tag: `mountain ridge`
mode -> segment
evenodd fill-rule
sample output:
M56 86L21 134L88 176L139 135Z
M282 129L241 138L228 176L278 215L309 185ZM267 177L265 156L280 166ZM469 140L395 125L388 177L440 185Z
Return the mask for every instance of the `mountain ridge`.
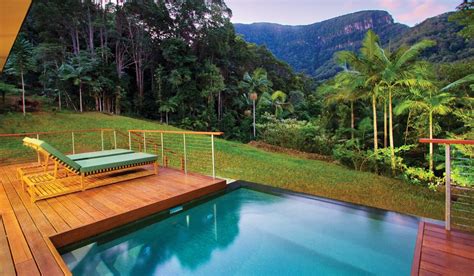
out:
M462 50L466 47L461 38L455 37L458 29L455 23L448 22L449 13L439 15L428 19L412 27L400 23L396 23L389 12L381 10L364 10L305 25L288 25L266 22L259 22L247 24L235 23L234 27L237 33L243 36L246 41L260 45L265 45L275 56L291 65L296 71L306 73L320 80L329 78L335 75L339 69L333 59L334 53L341 50L357 50L361 45L362 40L367 30L372 29L380 36L381 44L385 46L393 45L400 46L400 41L413 42L412 36L417 39L428 38L435 39L440 36L443 42L441 48L431 53L430 60L438 61L440 55L448 55L450 60L457 60L459 55L454 55L450 52ZM448 44L452 42L458 45L453 51ZM443 34L442 29L449 29L450 34ZM463 56L471 56L470 52ZM433 33L433 28L437 33ZM429 27L425 27L428 23Z

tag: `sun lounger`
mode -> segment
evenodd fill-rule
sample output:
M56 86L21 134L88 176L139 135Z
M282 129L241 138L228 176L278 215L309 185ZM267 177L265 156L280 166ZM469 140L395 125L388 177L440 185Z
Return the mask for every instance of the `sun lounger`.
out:
M154 168L153 173L143 174L144 173L137 174L139 177L158 173L157 155L120 149L71 155L66 155L61 152L49 144L39 139L27 138L23 138L24 145L33 148L46 158L43 175L49 182L58 178L58 171L60 167L65 168L68 173L65 178L70 177L70 174L80 176L80 186L82 191L88 188L85 183L85 178L107 172L116 172L128 170L132 168L153 164ZM54 171L49 173L50 177L45 174L48 168L48 163L50 159L54 162ZM21 176L23 181L27 183L31 182L32 177ZM95 187L100 186L100 183L94 183L90 186ZM109 179L103 182L109 184L114 182ZM39 179L37 176L32 179ZM124 177L119 177L119 179L124 179Z

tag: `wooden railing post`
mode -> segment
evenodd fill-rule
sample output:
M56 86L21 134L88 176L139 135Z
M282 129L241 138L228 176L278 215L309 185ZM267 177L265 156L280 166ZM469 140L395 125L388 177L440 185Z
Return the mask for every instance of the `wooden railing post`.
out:
M113 132L114 138L114 148L117 149L117 140L116 131L115 128Z
M186 136L183 132L183 145L184 149L183 153L184 157L184 172L187 173L187 160L186 143Z
M147 132L143 131L143 139L144 147L143 146L144 149L145 154L147 150L146 147L146 133Z
M41 159L39 151L38 150L37 155L38 164L41 165ZM36 139L40 140L39 139L39 134L36 134Z
M450 232L451 226L451 163L450 148L450 144L446 144L445 147L445 172L446 176L445 184L446 188L445 207L445 229Z
M104 148L104 133L102 129L101 130L101 149L103 152Z
M133 149L132 148L131 141L131 131L128 132L129 136L129 150Z
M215 156L214 139L214 135L211 135L211 143L212 159L212 177L215 178Z
M163 133L161 133L161 152L162 164L166 163L165 162L164 155L164 140Z
M75 154L75 139L74 132L71 132L72 146L72 153Z

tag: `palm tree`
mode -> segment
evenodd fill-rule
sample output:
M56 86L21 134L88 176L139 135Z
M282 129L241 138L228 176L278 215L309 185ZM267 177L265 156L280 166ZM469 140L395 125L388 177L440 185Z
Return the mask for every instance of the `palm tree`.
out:
M351 118L351 139L354 139L355 127L355 118L354 105L356 101L362 97L363 91L361 88L363 84L355 82L351 75L346 72L342 72L336 75L334 84L327 86L322 88L324 92L330 93L326 98L327 103L342 102L350 102Z
M359 54L349 51L341 51L336 54L336 58L338 63L344 66L344 70L350 75L351 80L357 87L365 92L365 97L371 98L372 103L373 123L373 132L374 154L376 159L378 155L378 140L377 117L377 100L380 89L379 82L381 79L382 63L378 57L379 37L370 29L366 34L361 47Z
M25 86L24 75L29 71L34 70L34 64L32 56L33 47L29 41L23 38L19 38L14 47L11 55L8 61L7 68L6 72L16 76L19 76L21 81L22 101L22 107L23 115L26 116L25 93Z
M433 115L444 115L448 114L451 110L449 105L455 98L448 93L441 93L434 89L422 89L412 88L410 91L411 97L401 102L394 110L397 115L404 113L407 111L412 112L418 111L423 115L428 116L429 138L433 140ZM434 166L433 165L433 144L429 143L429 170L432 171Z
M391 165L393 172L396 166L394 145L393 128L393 106L392 102L394 93L400 88L428 87L432 84L423 79L416 77L419 67L416 61L422 51L435 45L435 42L430 40L424 40L408 48L402 46L392 54L389 50L383 50L377 43L377 57L383 62L383 69L381 77L378 84L382 90L386 93L388 101L389 139L391 158Z
M279 90L275 91L270 95L268 92L263 93L261 98L259 102L259 104L267 105L271 105L274 109L275 113L274 112L276 118L280 118L282 115L284 110L286 110L290 112L290 113L294 111L293 105L289 102L287 101L288 97L287 94L282 91Z
M240 82L240 87L244 89L249 93L249 97L252 101L253 109L253 132L254 138L256 135L256 108L255 103L258 97L258 92L265 93L272 85L271 80L268 80L267 72L262 68L258 68L253 71L251 76L247 71L243 77L243 81Z
M166 101L164 101L162 102L159 108L159 112L165 112L166 124L169 124L169 116L168 116L170 112L175 112L178 105L175 97L173 97Z
M83 112L83 102L82 91L84 83L90 83L92 80L91 74L97 64L95 59L88 57L86 53L81 52L79 55L72 58L66 63L63 63L59 69L59 74L62 81L72 80L74 85L78 86L79 91L80 112Z

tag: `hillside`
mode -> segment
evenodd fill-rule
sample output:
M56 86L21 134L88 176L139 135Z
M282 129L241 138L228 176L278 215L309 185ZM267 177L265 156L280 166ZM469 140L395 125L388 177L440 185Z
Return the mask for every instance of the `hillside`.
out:
M368 29L373 29L381 38L382 42L386 42L391 38L410 29L406 26L401 24L395 23L391 15L385 11L362 11L327 20L309 25L295 26L291 26L268 23L240 24L234 24L236 32L242 35L247 41L261 45L265 45L279 58L289 63L296 70L315 76L320 79L330 77L335 74L336 70L335 66L332 60L334 53L341 50L351 50L358 49L365 34Z
M437 42L436 46L427 50L423 53L423 57L432 62L451 62L474 58L474 40L467 40L459 35L458 34L461 28L455 23L449 21L449 17L452 13L446 13L428 19L417 25L411 28L402 35L393 40L391 46L395 48L403 44L411 45L423 39L430 39Z
M445 14L431 18L411 28L403 24L395 23L391 15L385 11L361 11L309 25L295 26L288 26L269 23L235 24L235 30L248 41L260 45L265 45L279 58L289 63L295 70L307 73L319 79L326 79L333 76L338 70L333 60L334 53L341 50L355 50L359 48L364 35L368 29L372 29L380 36L382 44L386 47L396 47L404 43L412 44L424 38L433 39L439 43L436 47L423 54L429 61L444 62L450 62L468 58L474 56L474 42L466 42L456 34L460 27L455 23L447 21L449 14Z
M216 144L217 156L217 175L228 178L252 181L335 199L422 216L440 219L443 215L443 194L430 191L425 187L409 185L398 180L379 176L371 173L354 171L333 163L316 160L311 160L285 154L267 152L245 144L218 139ZM121 116L114 116L97 113L45 113L29 113L25 118L20 114L12 113L0 116L0 133L18 133L32 131L45 131L75 129L101 128L132 129L170 129L171 127L151 121L140 120Z

